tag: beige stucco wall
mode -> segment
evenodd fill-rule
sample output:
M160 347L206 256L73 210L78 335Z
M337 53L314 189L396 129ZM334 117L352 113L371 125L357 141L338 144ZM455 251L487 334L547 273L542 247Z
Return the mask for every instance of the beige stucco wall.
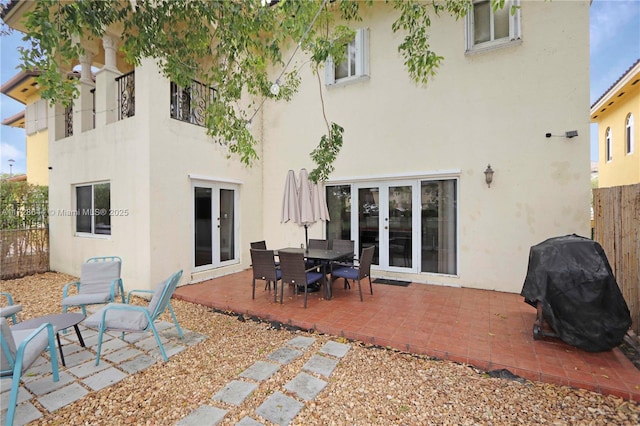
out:
M427 89L410 82L396 48L403 36L390 33L394 16L388 5L376 2L373 10L366 12L362 25L370 28L370 80L328 90L322 85L327 117L345 127L345 143L329 183L443 176L458 178L458 276L425 273L403 274L374 270L374 276L398 276L420 282L519 292L526 273L529 248L549 237L573 233L589 235L589 100L588 2L522 2L522 42L515 46L474 55L464 55L464 22L445 17L434 18L431 41L434 49L446 59ZM111 207L128 211L128 215L112 217L112 236L101 238L75 237L75 218L61 214L51 216L51 269L78 275L82 261L91 256L118 255L124 259L123 274L126 289L149 288L179 268L184 270L182 283L195 282L249 267L249 241L265 239L269 247L298 246L304 240L304 229L294 224L280 224L282 193L287 170L313 169L309 154L325 132L317 80L302 55L295 58L302 77L300 91L290 103L266 102L252 128L260 143L257 148L262 161L249 169L207 138L203 128L169 118L169 82L158 74L155 64L149 60L136 69L136 116L59 140L49 136L51 209L71 210L75 204L74 184L109 180L111 184ZM193 269L193 185L194 181L231 183L238 190L239 234L237 245L238 262L196 273ZM494 183L488 189L483 172L489 162L495 170ZM578 130L577 138L545 138L545 133L563 134L568 130ZM309 228L309 238L323 238L323 226L317 223ZM103 84L97 75L98 98Z
M361 26L370 28L370 80L344 87L322 88L328 119L345 127L344 144L331 178L335 182L398 175L430 176L441 171L459 171L459 258L459 275L409 274L404 277L415 281L519 292L525 277L530 247L550 237L573 233L589 236L589 2L522 2L522 44L475 55L465 55L464 22L443 16L433 20L431 43L437 53L445 57L444 63L427 88L420 88L410 81L397 50L401 35L390 32L394 16L388 5L376 3L374 15L365 16ZM288 104L268 104L265 109L264 236L270 246L298 246L304 240L304 229L293 224L279 224L283 185L287 170L313 169L309 154L325 132L317 80L307 65L302 65L300 93ZM489 162L495 171L494 182L488 189L483 172ZM545 138L545 133L562 134L568 130L578 130L577 138ZM309 228L310 239L324 236L322 224L316 224ZM374 275L398 275L374 270ZM297 64L303 63L305 58L297 57Z
M146 60L135 71L136 98L135 116L107 124L98 110L96 128L59 140L49 139L51 172L50 208L55 213L50 217L51 241L51 269L78 276L82 261L94 256L117 255L123 259L122 275L126 290L150 288L177 270L183 269L183 284L237 271L248 267L248 241L261 237L261 203L260 166L248 169L234 159L226 159L228 153L206 136L204 128L170 119L169 81L160 75L154 61ZM193 203L191 174L209 181L232 181L238 187L241 230L236 246L240 260L219 268L193 274ZM111 181L111 209L127 213L111 218L112 232L111 236L83 237L75 235L75 217L66 213L75 207L74 184ZM102 86L102 78L113 78L113 73L97 76L98 97Z

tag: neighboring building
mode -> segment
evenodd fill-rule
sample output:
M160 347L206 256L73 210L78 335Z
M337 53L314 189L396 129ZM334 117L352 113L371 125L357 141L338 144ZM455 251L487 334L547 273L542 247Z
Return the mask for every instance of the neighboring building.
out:
M26 110L4 119L1 124L25 129L26 135L26 169L27 181L32 184L47 186L49 182L48 163L48 126L47 119L48 109L46 101L41 99L35 77L40 73L21 71L0 87L0 93L4 94L25 105Z
M591 106L591 122L598 124L598 143L599 149L598 176L600 188L640 183L640 129L640 58Z
M589 2L522 2L515 14L494 14L486 1L477 3L475 12L460 21L443 15L433 20L431 46L446 60L426 89L411 82L397 49L400 37L390 29L395 16L390 5L380 2L366 11L348 57L352 64L329 64L321 89L329 119L345 127L345 143L326 188L331 222L309 227L309 238L351 238L361 245L377 244L373 275L428 283L519 292L525 278L530 247L550 237L574 233L589 236L590 177L588 108L589 100ZM184 270L183 285L249 268L249 242L265 239L270 248L301 245L305 229L292 223L279 223L286 171L314 168L309 155L327 129L320 110L317 78L308 67L302 67L300 91L290 103L267 103L254 122L261 161L248 169L205 135L198 113L182 100L185 93L210 103L213 91L194 82L189 90L178 87L160 75L154 60L146 59L135 69L126 65L118 51L119 33L109 32L101 41L87 42L81 62L80 95L71 113L58 106L49 109L50 219L51 269L77 275L86 257L117 254L123 258L123 275L126 288L149 287L179 268ZM30 2L18 2L4 18L15 29ZM489 188L484 172L489 163L495 172ZM85 209L110 211L111 215L85 215ZM89 76L91 66L99 68L94 81Z

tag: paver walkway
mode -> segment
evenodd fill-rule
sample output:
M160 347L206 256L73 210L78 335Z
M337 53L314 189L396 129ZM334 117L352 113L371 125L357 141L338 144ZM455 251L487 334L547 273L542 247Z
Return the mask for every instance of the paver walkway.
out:
M306 403L313 400L328 384L327 380L343 357L348 353L351 345L332 341L325 343L317 353L308 353L316 338L299 336L290 340L282 347L269 354L264 361L258 361L245 370L212 397L211 404L203 405L179 422L178 426L213 426L219 424L228 412L228 407L239 406L264 382L279 371L281 366L286 365L304 356L308 358L301 371L280 390L274 392L263 401L255 410L255 414L269 421L282 426L290 424ZM238 422L236 426L254 426L263 424L248 414Z

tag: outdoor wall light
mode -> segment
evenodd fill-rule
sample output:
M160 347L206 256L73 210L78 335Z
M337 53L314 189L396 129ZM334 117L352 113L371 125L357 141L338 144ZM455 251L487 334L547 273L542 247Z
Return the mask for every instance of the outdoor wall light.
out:
M488 165L484 172L485 176L485 180L489 188L492 182L494 173L494 170L492 169L490 164L488 164Z
M279 94L280 88L280 81L281 80L277 79L270 88L270 92L275 96L276 96Z
M554 135L551 133L547 133L545 134L546 138L555 137L561 137L570 138L577 137L578 135L578 131L576 130L572 130L570 131L566 131L564 135Z

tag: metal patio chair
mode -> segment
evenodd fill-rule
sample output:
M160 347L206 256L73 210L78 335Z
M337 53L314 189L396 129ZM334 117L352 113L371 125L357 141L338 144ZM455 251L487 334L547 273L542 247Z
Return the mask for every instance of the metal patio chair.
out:
M86 326L99 329L96 365L99 364L104 331L121 331L123 341L125 333L136 332L145 332L151 330L165 362L169 361L154 323L167 308L171 314L179 336L183 338L183 333L179 325L175 314L170 304L170 300L184 271L180 270L158 284L155 290L133 290L128 294L127 303L134 292L153 294L147 307L132 305L125 303L110 303L89 317L82 323Z

